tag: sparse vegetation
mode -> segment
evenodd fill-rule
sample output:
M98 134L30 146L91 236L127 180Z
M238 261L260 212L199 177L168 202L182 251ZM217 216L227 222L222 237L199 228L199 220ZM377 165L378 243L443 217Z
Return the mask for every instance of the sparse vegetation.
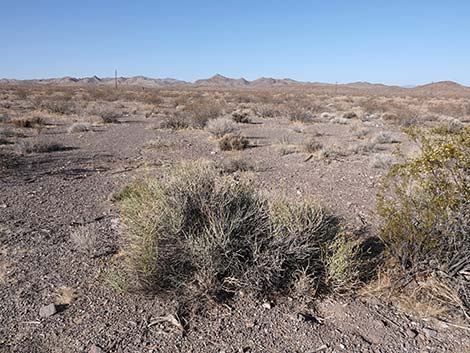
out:
M72 133L85 132L90 131L91 127L91 124L86 122L75 122L77 123L73 123L68 129L68 133Z
M131 185L121 203L121 213L125 229L126 247L128 271L138 286L147 290L172 291L178 290L190 296L208 296L221 299L221 292L230 293L241 288L263 296L271 292L283 292L292 290L298 272L303 271L313 279L315 288L327 290L327 280L339 287L354 278L354 269L349 269L356 248L345 240L338 240L337 221L323 210L310 202L292 203L285 201L269 202L245 182L218 176L217 170L213 165L200 162L195 164L180 166L163 182L153 179L138 180Z
M17 118L11 119L11 125L12 123L15 127L22 128L35 128L33 127L44 125L45 123L43 118L36 116L28 118Z
M33 153L46 153L67 150L68 148L59 143L55 143L37 142L29 140L21 140L16 143L16 148L22 153L30 154Z
M433 276L437 279L442 278L448 284L450 280L454 294L461 299L459 307L468 317L470 308L465 296L469 289L468 282L464 281L470 261L470 227L469 218L470 210L468 201L470 196L470 128L462 128L458 133L449 133L440 129L435 129L427 132L422 130L408 130L409 134L421 147L418 155L392 167L383 184L378 201L378 210L383 222L379 232L390 254L396 261L404 277L401 283L406 288L410 277L421 283Z
M230 120L226 118L220 118L209 121L206 128L210 133L219 138L225 135L230 133L234 133L237 129L235 124Z
M229 133L230 134L226 134L220 138L219 142L219 146L220 150L224 151L237 150L241 150L245 149L249 147L249 139L242 135Z

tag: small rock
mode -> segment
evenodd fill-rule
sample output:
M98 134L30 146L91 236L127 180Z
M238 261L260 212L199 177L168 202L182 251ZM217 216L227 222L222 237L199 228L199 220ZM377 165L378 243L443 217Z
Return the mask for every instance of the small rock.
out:
M433 329L427 328L423 328L423 333L428 337L435 337L437 335L437 331Z
M263 308L268 309L272 309L273 306L272 303L268 302L264 302L262 305Z
M102 353L104 352L102 348L98 346L93 344L92 346L91 344L89 351L87 352L92 353Z
M406 334L409 336L407 337L414 338L418 335L418 332L416 330L408 328L406 331Z
M40 317L47 318L57 313L58 311L58 309L56 305L54 304L50 304L40 308L39 313Z
M339 343L340 348L344 350L345 349L346 349L345 345L341 343L340 345Z
M297 320L298 320L302 322L319 323L321 323L315 317L309 314L298 313L297 316Z

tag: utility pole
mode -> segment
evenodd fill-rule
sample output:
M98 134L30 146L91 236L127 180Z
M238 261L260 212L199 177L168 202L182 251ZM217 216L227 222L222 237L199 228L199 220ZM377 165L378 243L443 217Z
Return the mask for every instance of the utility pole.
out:
M117 84L118 86L117 79L117 68L115 71L115 89L117 89Z

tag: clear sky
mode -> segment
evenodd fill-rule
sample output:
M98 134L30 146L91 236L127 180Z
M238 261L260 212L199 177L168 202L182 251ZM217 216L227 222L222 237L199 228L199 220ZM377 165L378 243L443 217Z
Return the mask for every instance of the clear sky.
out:
M393 84L417 84L450 79L470 86L470 1L378 0L289 0L278 1L242 0L157 1L143 0L126 1L112 0L0 0L0 78L38 78L67 76L113 76L115 67L122 76L144 75L151 77L170 77L191 81L218 73L231 77L244 77L251 80L260 77L291 78L304 81L339 82L366 81Z

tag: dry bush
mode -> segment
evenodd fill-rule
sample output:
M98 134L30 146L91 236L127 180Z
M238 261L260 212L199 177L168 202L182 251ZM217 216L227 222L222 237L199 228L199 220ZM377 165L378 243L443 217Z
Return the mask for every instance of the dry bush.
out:
M302 149L304 152L311 153L317 152L323 148L323 145L313 138L310 138L302 143Z
M224 159L220 166L218 166L221 170L224 173L228 174L232 174L238 172L242 172L253 171L255 168L247 161L243 159L239 158L230 158L228 159Z
M348 147L348 152L354 154L363 154L363 155L375 152L377 150L377 146L375 142L371 141L373 142L364 141L364 142L357 143L352 145Z
M35 153L45 153L61 151L67 150L68 148L59 143L55 143L37 142L26 140L21 140L16 143L16 147L19 152L28 154Z
M256 114L260 117L265 118L271 118L276 117L281 115L281 113L277 107L276 109L276 106L272 104L259 104L254 106L254 110Z
M292 105L288 105L285 109L287 115L290 121L297 122L306 123L310 122L314 119L314 115L311 111L305 110L305 108L299 105L294 104L290 104Z
M15 118L10 121L13 125L19 128L33 128L35 127L44 125L45 123L44 119L40 117L34 116L36 117L24 118Z
M383 183L378 199L378 211L383 220L380 229L381 237L390 255L399 264L400 283L409 283L409 278L425 279L434 276L445 279L450 282L455 293L459 295L470 288L470 278L467 273L470 265L470 179L470 128L466 127L455 133L449 133L445 130L435 129L427 132L420 130L408 130L409 134L421 147L418 155L392 167ZM469 304L462 296L461 301L462 310L467 316L470 312Z
M358 118L358 115L354 112L347 112L343 114L342 118L347 119L353 119Z
M378 134L376 135L373 141L378 144L389 144L402 142L394 136L391 132L386 131L382 131Z
M122 116L123 115L119 112L112 109L108 109L110 110L105 110L100 112L99 115L101 119L104 124L114 124L119 123L119 120Z
M57 99L50 98L50 99L43 101L42 102L39 107L42 109L44 109L50 113L58 114L63 115L69 115L74 113L75 112L75 108L72 102L68 100L65 100L61 98L55 98Z
M250 111L246 110L238 110L232 113L232 120L238 123L241 123L248 124L252 122L250 115Z
M208 122L206 129L208 131L216 137L220 138L221 137L226 134L232 133L236 131L237 129L235 124L230 119L224 118L218 118L212 120Z
M86 254L91 255L96 251L97 245L97 239L98 241L96 230L94 226L90 225L85 225L77 227L71 234L70 237L72 242L77 250Z
M121 215L124 226L124 238L128 278L133 285L143 289L171 294L177 297L186 296L193 298L211 297L219 300L240 289L259 296L293 291L298 283L300 272L312 279L310 283L314 289L327 290L330 282L332 289L339 288L355 278L354 261L355 247L339 241L337 220L316 205L310 202L291 203L283 200L270 203L248 183L221 175L212 164L198 162L178 167L164 180L151 179L137 180L127 188L121 199Z
M371 163L371 164L374 168L383 169L388 169L392 166L393 162L393 158L391 155L385 154L377 154L373 156Z
M82 132L86 132L91 130L91 124L86 122L75 122L77 123L73 123L68 129L68 133L75 133Z
M220 150L224 151L237 150L241 150L245 149L249 147L249 142L248 138L242 135L230 133L226 134L220 138L218 143L219 145Z
M189 116L185 113L180 111L176 111L173 115L169 116L167 116L160 122L159 127L159 128L163 129L178 130L186 129L190 127L190 120Z
M213 101L206 99L199 99L185 105L184 111L188 113L190 117L192 127L197 128L204 128L209 121L217 118L222 115L223 111L223 107L219 104Z
M342 117L333 117L330 121L331 123L336 124L345 125L350 124L350 120Z

